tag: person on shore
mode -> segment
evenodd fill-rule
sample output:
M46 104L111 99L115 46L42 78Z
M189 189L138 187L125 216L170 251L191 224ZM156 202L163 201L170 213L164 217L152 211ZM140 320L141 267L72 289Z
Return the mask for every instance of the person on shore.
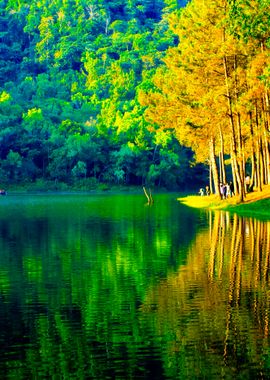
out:
M232 181L230 181L229 184L229 191L230 197L234 196L235 195L234 192L234 185Z
M208 184L205 188L206 195L209 196L210 194L210 190Z
M222 183L220 183L220 190L221 198L224 199L224 184Z
M200 188L199 192L200 196L204 196L205 194L204 193L204 189L202 188Z
M249 174L247 174L247 176L245 178L245 182L246 192L250 192L250 189L251 179Z
M223 184L223 199L226 199L227 197L227 188L226 184Z
M225 185L226 189L226 197L227 199L230 195L231 197L230 191L230 187L228 182L227 181Z

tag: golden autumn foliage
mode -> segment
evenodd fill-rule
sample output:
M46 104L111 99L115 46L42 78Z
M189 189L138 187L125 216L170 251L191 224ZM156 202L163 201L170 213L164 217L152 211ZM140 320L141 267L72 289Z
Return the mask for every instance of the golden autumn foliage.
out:
M155 91L140 94L140 101L147 106L146 115L147 119L162 129L173 129L181 143L193 149L198 161L210 163L210 186L214 185L214 192L219 194L219 183L227 181L224 155L231 164L231 178L234 182L236 191L242 201L246 195L245 178L247 173L251 174L252 184L260 190L264 184L269 184L270 179L269 138L269 96L267 87L269 72L269 51L265 42L269 37L264 29L264 24L267 16L265 3L239 1L231 2L220 0L192 0L179 14L175 13L170 18L171 29L179 38L179 45L169 49L164 60L165 65L157 71L154 79ZM256 23L248 25L245 21L252 17L256 17Z

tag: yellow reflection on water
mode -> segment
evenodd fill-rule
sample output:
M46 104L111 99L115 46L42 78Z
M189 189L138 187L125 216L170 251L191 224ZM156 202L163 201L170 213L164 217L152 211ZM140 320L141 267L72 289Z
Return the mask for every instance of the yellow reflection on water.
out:
M190 245L186 263L175 273L171 274L157 286L150 289L141 310L142 318L149 319L158 331L159 336L164 337L164 358L167 368L168 374L172 376L181 375L188 377L197 372L212 377L222 374L226 378L238 373L242 376L253 373L265 373L268 369L270 344L269 337L269 298L270 294L269 279L270 222L264 222L250 218L244 218L221 211L209 211L208 217L209 227L198 233ZM173 369L178 373L170 373Z

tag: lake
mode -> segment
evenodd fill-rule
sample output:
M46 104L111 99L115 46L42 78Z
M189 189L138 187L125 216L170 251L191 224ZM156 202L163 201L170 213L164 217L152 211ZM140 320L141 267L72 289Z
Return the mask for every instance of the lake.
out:
M212 212L188 208L177 201L178 194L160 194L154 196L155 204L146 206L144 194L99 195L89 194L32 195L9 195L0 199L0 379L124 379L263 379L270 378L270 343L269 339L270 299L269 272L270 237L270 222L241 217L224 212Z

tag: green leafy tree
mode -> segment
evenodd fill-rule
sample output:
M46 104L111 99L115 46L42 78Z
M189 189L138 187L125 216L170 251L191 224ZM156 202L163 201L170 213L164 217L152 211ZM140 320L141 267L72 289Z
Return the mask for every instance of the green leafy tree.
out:
M13 181L16 181L20 179L19 177L20 177L21 170L23 163L23 159L19 153L11 150L8 154L6 158L1 164L2 173L4 174L4 178L8 178Z
M138 91L141 86L152 86L151 79L157 67L163 64L162 60L168 47L176 44L175 34L169 29L169 14L180 6L175 1L164 1L115 0L108 3L102 0L73 0L65 2L41 0L25 1L5 0L0 5L0 47L3 53L0 60L0 91L2 98L0 105L0 117L1 159L5 160L10 151L18 153L24 162L16 178L34 180L42 178L71 182L77 177L92 177L99 182L107 178L110 182L133 184L143 184L147 179L150 167L161 150L156 148L156 132L144 118L144 108L138 103ZM176 141L171 147L171 158L174 149L179 150ZM163 166L171 160L163 154ZM155 168L161 163L155 162Z

